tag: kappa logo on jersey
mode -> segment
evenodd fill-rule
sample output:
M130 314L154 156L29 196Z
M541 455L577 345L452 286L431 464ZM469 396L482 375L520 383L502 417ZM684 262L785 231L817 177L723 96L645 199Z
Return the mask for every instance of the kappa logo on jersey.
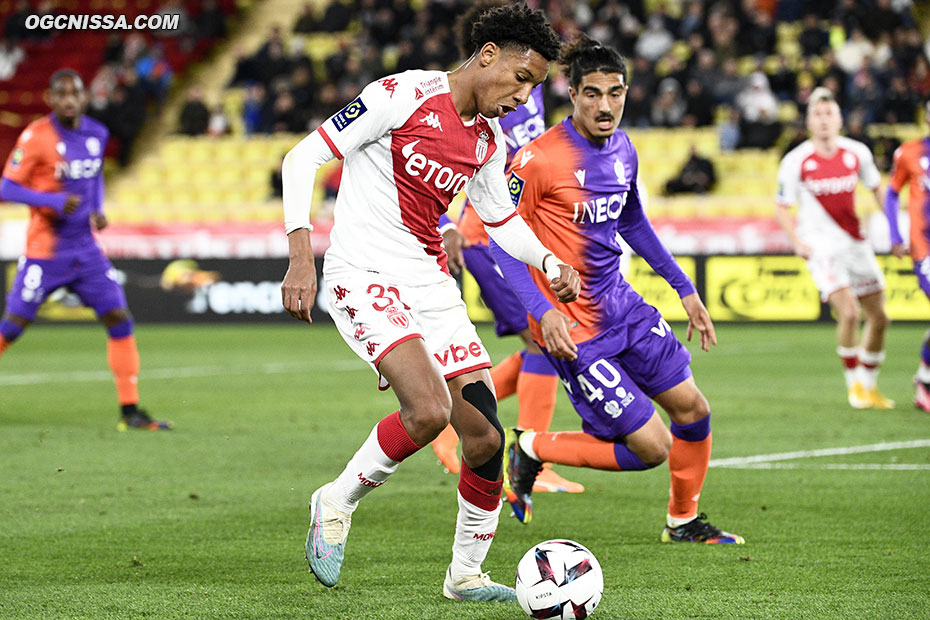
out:
M366 346L366 349L369 356L373 356L378 346L379 347L379 343L373 342L374 341L369 341Z
M479 164L483 162L487 154L488 148L488 142L490 138L489 134L482 130L479 135L475 150L476 158Z
M441 132L443 131L440 119L434 112L429 112L426 116L420 119L420 122L425 124L435 129L438 128Z
M605 221L618 219L628 197L628 192L623 192L619 194L613 194L607 197L601 196L588 201L575 202L572 221L578 223L600 223Z
M574 171L574 175L578 182L580 186L584 187L585 183L586 170L582 169Z
M519 177L515 173L511 173L508 185L512 201L515 207L518 207L520 202L525 184L525 181Z
M350 318L350 319L354 320L357 312L357 309L350 307L346 306L345 309L346 312Z
M390 97L392 98L396 88L398 84L397 80L393 78L384 78L386 79L379 80L379 82L389 94Z
M482 347L476 340L466 346L460 346L452 344L444 351L442 357L439 354L433 353L439 363L444 367L449 363L451 353L451 361L454 363L465 361L468 357L481 357L483 353Z
M333 116L332 120L335 127L340 132L368 110L361 98L362 97L358 97L348 104L339 112Z
M24 151L21 147L17 147L13 152L11 159L11 163L13 166L17 166L23 161L24 157Z
M338 301L342 301L349 292L349 291L343 287L339 286L335 286L333 291Z
M362 338L368 331L367 327L363 325L359 325L354 332L354 336L356 340L361 340Z
M424 183L431 183L438 189L454 194L461 192L472 177L460 172L456 172L449 167L428 158L424 155L415 151L416 146L420 143L419 139L406 144L400 151L405 160L404 170L412 176L421 178Z

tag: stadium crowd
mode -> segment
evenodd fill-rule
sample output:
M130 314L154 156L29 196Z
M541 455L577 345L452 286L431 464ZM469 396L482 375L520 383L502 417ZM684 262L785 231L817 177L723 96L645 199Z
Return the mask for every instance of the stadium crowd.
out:
M118 158L123 165L128 161L132 146L146 119L155 112L167 94L174 80L175 73L184 69L176 60L194 56L226 35L229 9L216 0L204 0L200 2L186 2L182 0L162 0L153 5L153 14L180 16L177 29L156 31L149 33L109 34L94 75L89 76L88 93L90 100L87 113L105 124L119 145ZM26 26L27 16L66 13L52 0L17 0L13 10L4 20L0 42L0 81L13 80L20 64L27 60L29 46L41 45L52 46L60 33L54 30L30 29ZM169 41L176 54L174 60L165 52Z
M847 118L867 123L913 122L920 100L930 94L930 39L925 43L908 0L836 1L816 2L804 0L689 1L670 9L675 3L659 3L649 12L643 0L555 1L531 3L544 6L563 38L578 29L625 52L633 72L623 125L638 127L720 126L723 147L771 147L804 108L813 88L821 83L833 91ZM309 2L292 23L293 34L286 36L283 27L276 27L259 50L249 56L240 52L232 85L248 89L243 112L248 133L306 132L353 98L366 83L383 75L417 67L446 69L459 61L451 28L466 3L462 0L428 0L415 12L408 3L390 0L334 0L318 11ZM345 31L338 49L317 66L306 55L307 35ZM561 77L554 77L548 92L547 111L567 105ZM788 25L790 37L779 35L779 24Z

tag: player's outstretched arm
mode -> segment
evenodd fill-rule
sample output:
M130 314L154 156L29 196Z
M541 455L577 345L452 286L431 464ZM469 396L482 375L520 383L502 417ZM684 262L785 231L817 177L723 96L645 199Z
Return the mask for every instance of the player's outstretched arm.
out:
M681 298L682 304L689 318L689 322L686 337L689 342L695 329L700 333L700 342L701 348L705 351L710 351L710 344L717 345L717 340L713 323L698 293L696 292Z
M81 196L64 192L43 192L30 189L4 176L0 181L0 200L25 204L35 207L45 207L50 208L60 215L67 215L75 211L81 203Z

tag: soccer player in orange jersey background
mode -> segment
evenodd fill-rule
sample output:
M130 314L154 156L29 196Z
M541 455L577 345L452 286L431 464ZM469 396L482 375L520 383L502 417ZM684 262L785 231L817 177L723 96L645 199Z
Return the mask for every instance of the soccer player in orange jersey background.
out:
M909 252L913 260L914 270L921 290L930 298L930 135L906 142L897 149L894 156L894 164L887 194L885 207L891 235L892 253L900 259ZM922 346L921 359L915 377L915 406L930 413L930 331L928 331ZM907 240L903 239L898 227L899 193L909 183L908 209L910 228ZM930 98L924 104L925 120L930 125Z

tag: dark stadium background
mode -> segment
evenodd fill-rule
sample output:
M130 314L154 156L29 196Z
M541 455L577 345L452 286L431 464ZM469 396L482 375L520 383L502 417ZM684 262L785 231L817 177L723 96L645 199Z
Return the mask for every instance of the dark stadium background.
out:
M65 65L80 72L90 92L89 114L105 122L113 137L107 151L107 212L112 225L100 238L125 278L131 307L140 321L286 320L284 311L257 312L267 282L281 279L286 255L278 171L284 153L373 79L409 68L450 69L459 62L453 26L466 1L321 0L0 0L0 154L5 158L25 124L48 111L42 99L49 75ZM818 302L800 258L771 258L791 250L773 218L775 176L779 157L802 138L806 99L817 84L833 89L843 109L847 134L871 145L880 168L887 174L893 149L904 139L924 134L918 104L930 94L930 8L903 0L817 2L802 0L634 1L538 1L565 39L578 29L619 48L629 60L631 83L623 123L638 149L649 215L663 240L689 269L717 320L825 320L830 313ZM195 314L178 306L184 294L160 288L160 269L178 259L222 263L216 299L232 287L242 299L222 313ZM177 31L38 31L25 28L27 14L180 14ZM905 261L885 257L890 316L897 320L924 320L928 310ZM6 291L12 266L22 248L27 209L6 204L0 211L0 258ZM340 166L334 162L320 175L313 213L316 251L324 251ZM631 282L671 318L682 318L680 305L643 265L635 262ZM672 182L693 152L713 165L715 183L695 192ZM888 252L887 225L862 187L858 203L877 252ZM554 69L545 88L550 125L569 113L566 81ZM67 296L48 303L43 318L89 320L87 313L69 309ZM467 276L464 289L474 320L489 318ZM185 294L210 299L208 289Z

